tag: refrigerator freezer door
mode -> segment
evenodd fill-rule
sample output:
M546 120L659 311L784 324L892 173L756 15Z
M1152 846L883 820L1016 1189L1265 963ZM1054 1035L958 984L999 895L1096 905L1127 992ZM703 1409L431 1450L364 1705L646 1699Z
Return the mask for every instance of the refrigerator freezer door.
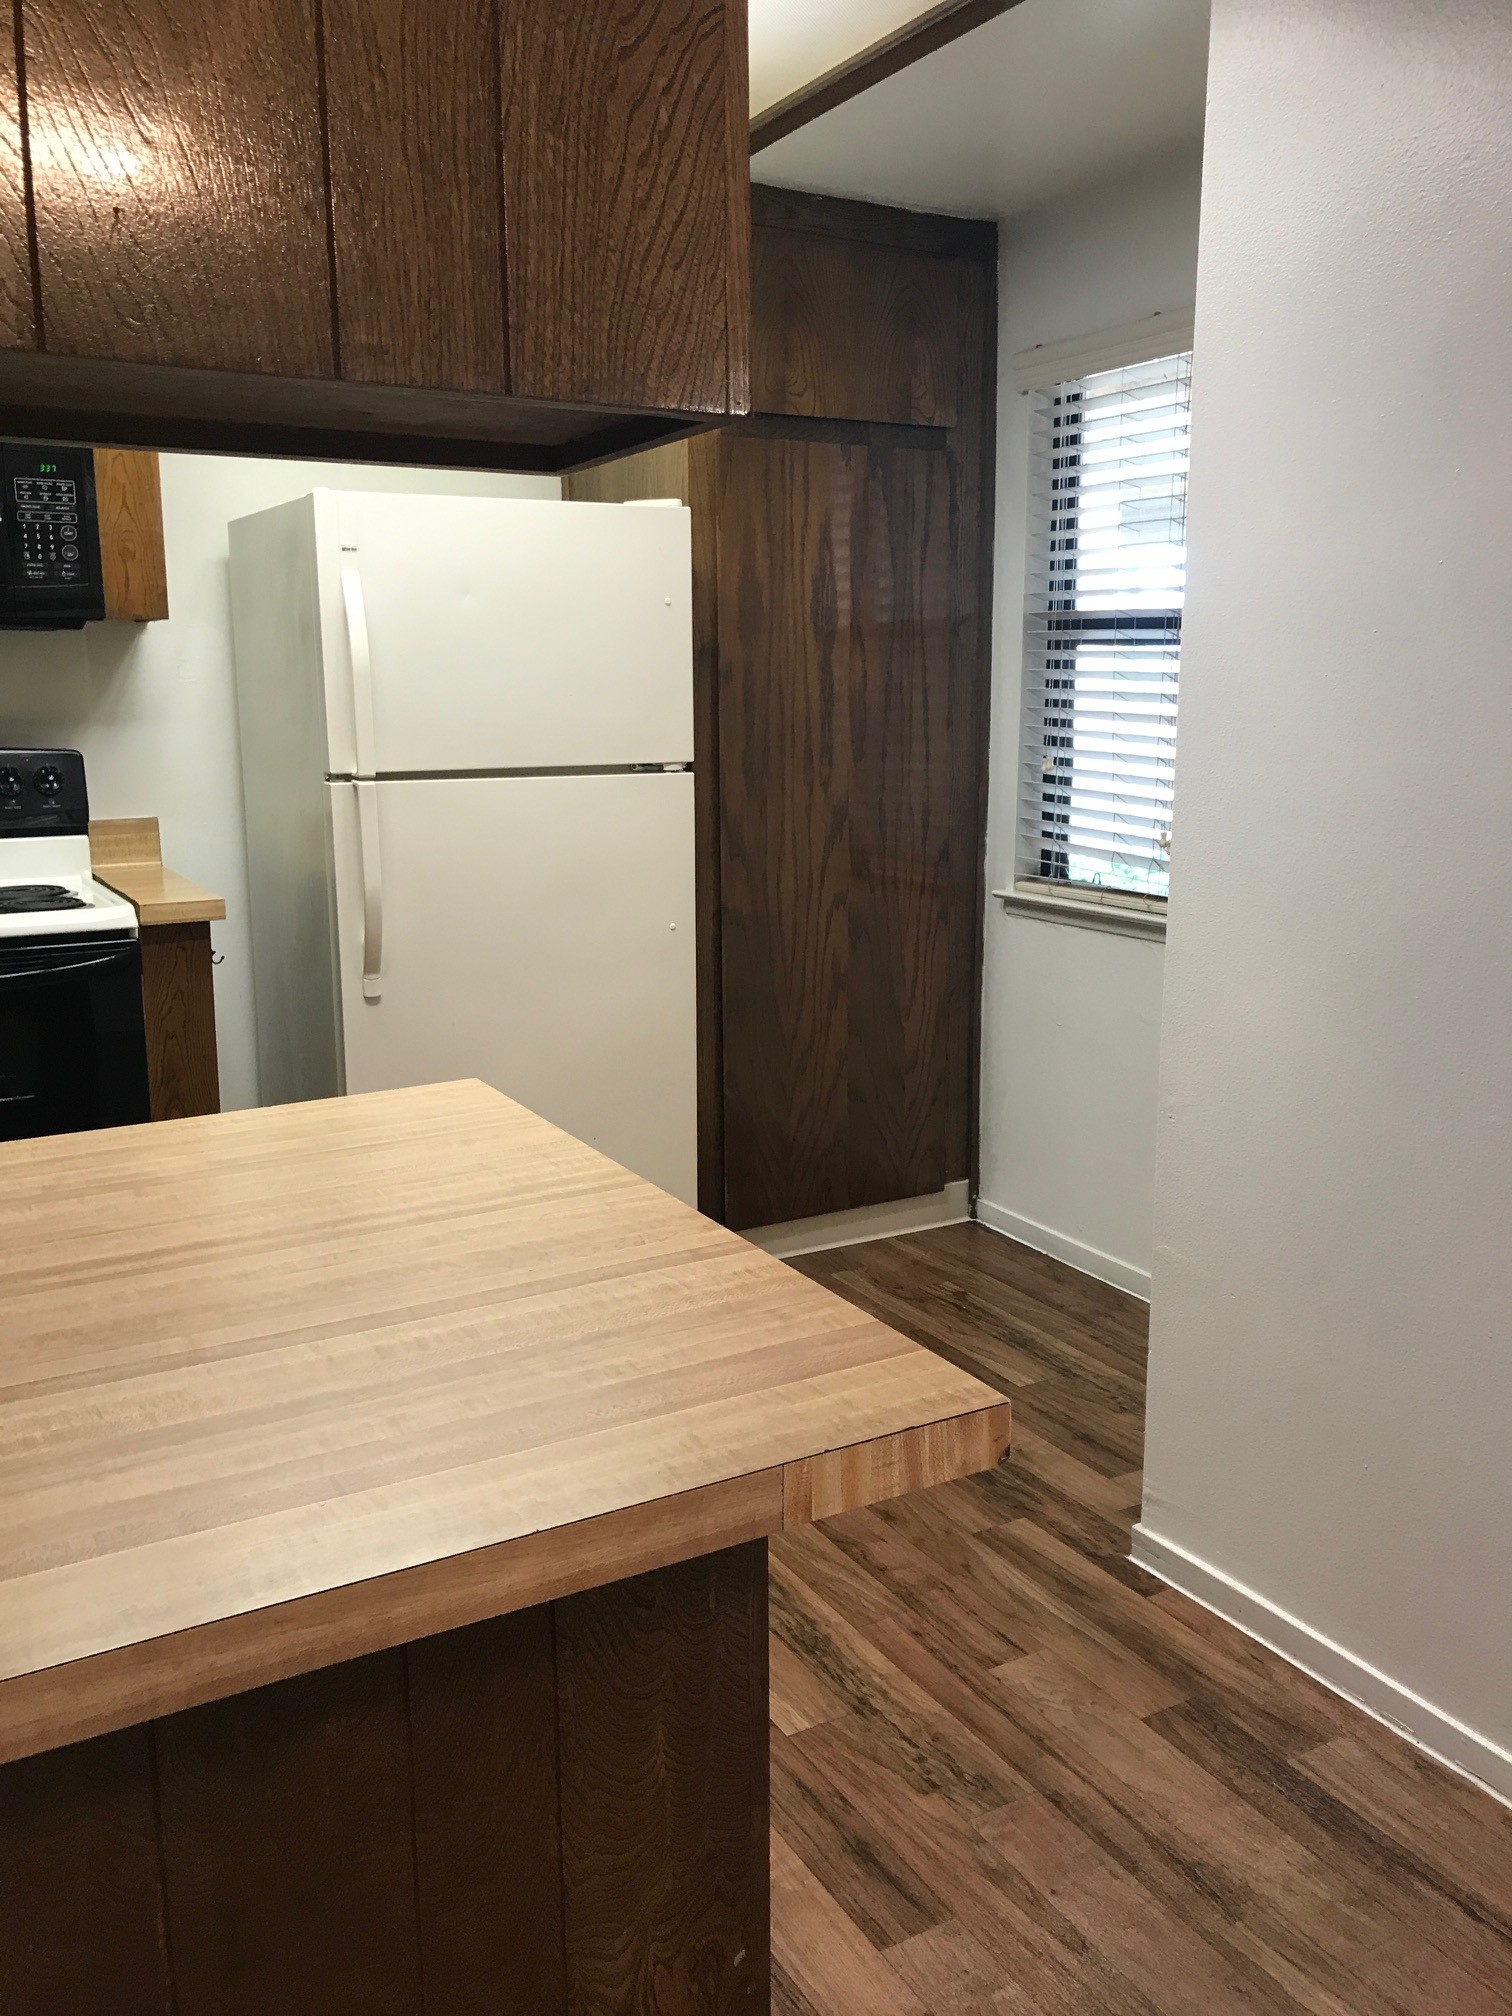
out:
M693 781L691 773L621 775L382 780L374 788L382 866L383 944L381 990L375 1000L364 993L364 884L356 784L331 783L346 1087L351 1093L476 1075L687 1202L696 1202L696 1074Z
M441 496L324 492L315 497L321 552L321 623L326 661L331 774L399 775L570 769L692 761L691 521L687 509Z

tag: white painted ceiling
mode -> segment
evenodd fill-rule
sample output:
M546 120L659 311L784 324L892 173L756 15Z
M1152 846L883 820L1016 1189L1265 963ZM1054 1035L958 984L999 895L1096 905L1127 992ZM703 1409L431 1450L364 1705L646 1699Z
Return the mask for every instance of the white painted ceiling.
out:
M1008 217L1199 139L1204 122L1209 0L1023 0L1021 4L754 156L755 181L957 214ZM752 0L753 52L758 14L778 12L778 0ZM886 12L880 2L870 10L851 0L852 14Z
M764 109L880 40L924 12L932 0L749 0L751 113Z

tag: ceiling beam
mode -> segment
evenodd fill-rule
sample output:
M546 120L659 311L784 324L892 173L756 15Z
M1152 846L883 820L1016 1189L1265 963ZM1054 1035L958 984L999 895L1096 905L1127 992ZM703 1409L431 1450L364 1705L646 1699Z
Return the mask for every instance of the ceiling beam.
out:
M753 155L949 43L1009 11L1022 0L945 0L755 116L751 122L750 143Z

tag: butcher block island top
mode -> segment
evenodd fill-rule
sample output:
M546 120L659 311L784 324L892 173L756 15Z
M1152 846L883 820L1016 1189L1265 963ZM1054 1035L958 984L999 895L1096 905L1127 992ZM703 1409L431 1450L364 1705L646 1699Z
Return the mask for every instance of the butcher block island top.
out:
M460 1083L18 1144L0 1151L0 1250L5 1251L6 1305L0 1336L0 1763L767 1536L787 1526L992 1466L1006 1451L1010 1416L1001 1396L479 1083Z

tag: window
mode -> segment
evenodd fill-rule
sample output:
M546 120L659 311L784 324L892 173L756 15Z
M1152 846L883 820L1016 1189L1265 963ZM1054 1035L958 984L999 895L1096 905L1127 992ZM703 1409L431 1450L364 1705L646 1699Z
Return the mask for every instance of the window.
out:
M1191 351L1099 372L1034 392L1028 588L1025 613L1024 748L1020 875L1048 881L1164 898L1168 887L1182 611L1184 605Z

